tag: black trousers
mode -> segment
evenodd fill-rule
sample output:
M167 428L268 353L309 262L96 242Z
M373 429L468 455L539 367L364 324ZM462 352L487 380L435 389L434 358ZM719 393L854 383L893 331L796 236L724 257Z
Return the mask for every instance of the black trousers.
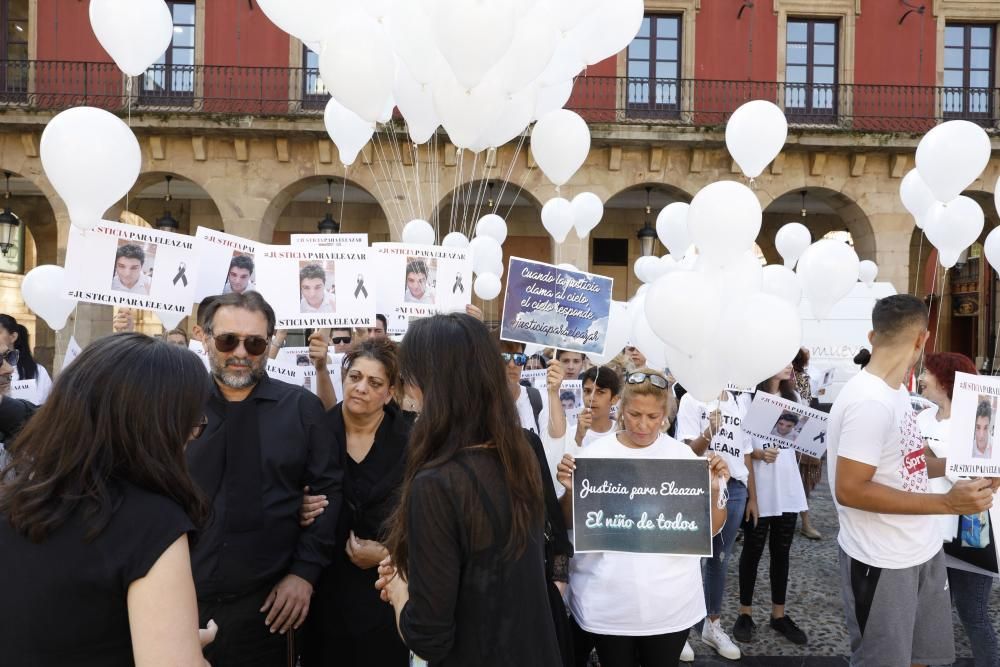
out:
M200 627L205 627L210 619L215 621L219 628L216 638L204 651L205 657L213 667L287 667L295 664L294 632L290 631L284 635L276 632L272 634L265 624L266 614L259 611L273 587L273 583L238 597L198 599Z
M744 520L743 526L744 530L743 548L739 563L739 580L740 604L744 606L752 606L758 568L765 546L769 541L771 590L772 605L785 605L789 574L790 550L794 537L798 513L787 512L779 516L765 517L759 519L756 527Z
M410 653L399 636L395 623L358 633L348 633L344 627L329 623L321 624L315 622L306 624L302 652L302 667L408 667Z
M575 662L578 667L585 667L589 662L590 650L595 647L601 667L677 667L680 657L689 634L687 629L673 633L649 636L620 636L593 634L582 629L573 619L572 628L574 639Z

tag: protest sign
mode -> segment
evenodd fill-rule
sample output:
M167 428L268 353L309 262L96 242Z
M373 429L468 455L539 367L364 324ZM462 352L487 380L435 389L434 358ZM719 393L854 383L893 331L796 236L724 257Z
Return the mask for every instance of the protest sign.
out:
M322 248L331 247L358 246L367 248L368 244L368 235L364 233L350 234L291 234L290 245L298 247L318 247Z
M62 368L63 372L82 351L82 348L76 340L74 336L71 336L69 343L68 343L63 362Z
M832 386L836 373L836 368L829 368L818 370L815 375L810 374L809 378L810 384L810 388L814 397L824 396L828 388Z
M573 528L576 553L603 552L651 553L707 557L712 556L711 483L707 460L701 459L617 459L580 457L576 459L573 481Z
M32 379L26 380L17 380L11 382L10 387L9 396L14 399L25 400L36 405L40 404L40 398L37 385L37 380Z
M542 392L546 391L547 385L547 375L548 371L545 369L537 369L535 370L523 370L521 374L522 381L527 380L533 388L537 389Z
M302 387L303 383L300 367L280 363L272 359L268 359L266 367L267 375L272 379L297 386Z
M583 396L582 381L578 380L566 380L561 383L559 398L567 417L576 417L583 409Z
M732 383L728 383L725 388L727 392L728 391L735 395L752 393L756 390L752 387L747 387L739 385Z
M554 265L511 257L508 266L507 283L501 327L501 339L599 355L605 354L613 284L612 278L584 272L565 270Z
M783 449L792 449L816 458L821 458L826 449L827 423L828 418L827 414L765 392L758 391L743 422L743 428L745 432L761 441L763 448L775 447Z
M947 474L963 477L1000 477L1000 447L996 447L998 412L1000 405L1000 378L962 373L956 373L953 393L950 432L949 454L947 458Z
M378 312L411 318L427 317L438 313L464 312L465 306L471 303L472 293L472 273L471 256L466 249L449 248L393 243L377 243L372 246L377 252L379 283Z
M375 267L368 260L368 249L360 247L324 248L281 246L260 246L257 257L258 290L275 310L278 329L345 327L346 328L374 326L376 293Z
M326 371L333 385L335 396L338 402L342 401L344 397L343 392L343 378L341 370L344 354L332 354L329 358ZM305 388L313 393L318 395L317 371L314 366L310 364L309 366L300 368Z
M241 293L255 290L257 282L255 257L260 244L254 241L208 228L200 227L196 230L196 244L198 260L196 275L197 279L194 301L199 302L206 297L220 294Z
M195 291L197 256L194 239L190 236L102 220L87 232L71 225L66 256L64 294L77 301L106 305L113 305L187 315L191 312Z

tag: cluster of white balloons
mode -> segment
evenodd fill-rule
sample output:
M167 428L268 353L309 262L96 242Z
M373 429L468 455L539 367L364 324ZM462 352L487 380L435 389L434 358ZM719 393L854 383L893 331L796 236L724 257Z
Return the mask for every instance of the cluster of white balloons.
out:
M969 248L981 235L985 222L984 213L978 202L960 194L981 176L991 156L991 141L983 128L969 121L956 120L943 123L930 130L921 140L916 151L916 168L906 174L900 186L900 196L904 205L914 218L917 226L923 229L929 241L938 251L940 263L945 269L954 266L962 252Z
M584 192L570 200L560 197L552 198L542 207L541 218L543 226L556 243L563 243L571 230L575 230L578 238L584 238L600 223L604 214L604 204L596 194L589 192Z
M500 146L520 135L530 123L563 106L571 95L573 78L586 67L624 50L636 35L643 19L643 0L321 0L257 0L261 9L278 27L303 41L320 55L320 76L336 103L335 113L328 110L328 123L345 163L353 161L354 147L368 142L377 122L386 122L397 107L406 121L410 139L416 144L425 144L441 125L457 147L477 151ZM341 122L329 124L331 113Z

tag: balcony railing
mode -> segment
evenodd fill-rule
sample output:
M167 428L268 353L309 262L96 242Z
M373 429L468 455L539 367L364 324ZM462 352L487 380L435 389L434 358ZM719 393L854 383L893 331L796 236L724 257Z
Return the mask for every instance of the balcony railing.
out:
M652 125L691 127L721 127L738 106L752 99L770 100L783 108L791 124L830 130L866 132L923 132L944 120L963 117L994 131L1000 124L1000 90L887 85L813 85L773 82L633 78L580 76L567 106L592 123ZM134 112L277 116L319 116L328 98L316 69L269 67L205 66L155 66L129 84L114 64L53 61L0 61L0 108L54 111L84 104L122 113L129 105Z

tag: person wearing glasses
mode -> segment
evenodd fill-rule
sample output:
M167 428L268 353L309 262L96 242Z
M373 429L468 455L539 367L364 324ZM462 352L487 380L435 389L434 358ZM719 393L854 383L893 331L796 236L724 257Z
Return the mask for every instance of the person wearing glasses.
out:
M7 349L16 351L19 356L14 364L15 370L12 380L36 380L36 395L38 404L44 403L52 387L52 381L46 369L35 361L32 354L28 330L13 317L7 314L0 314L0 344Z
M575 555L571 562L570 579L570 605L578 646L595 645L601 667L675 667L680 659L690 628L706 617L700 559L679 556L604 552ZM562 502L567 521L571 521L573 477L575 458L670 459L693 459L697 457L690 447L663 433L668 409L669 383L662 373L643 367L627 375L621 401L621 431L598 440L575 454L565 454L558 467L558 479L566 490ZM725 505L719 506L720 486L729 480L729 470L724 459L713 451L706 452L712 477L711 510L713 535L722 529L727 517Z
M509 390L515 402L515 406L521 427L539 435L542 431L541 425L548 423L548 411L546 407L546 400L547 396L534 387L526 387L520 384L522 372L529 358L524 352L525 347L523 343L500 340L498 331L495 336L499 343ZM558 402L558 386L555 393L555 402ZM561 376L559 380L561 386Z
M333 347L334 354L344 354L348 352L351 347L353 339L351 329L347 328L340 329L336 328L331 330L330 343Z
M140 334L128 333L105 337L89 345L55 382L49 399L11 445L10 462L0 477L0 576L7 611L0 626L0 640L9 665L161 665L206 666L201 643L210 640L217 626L211 624L199 642L198 608L189 552L189 534L203 527L209 509L184 468L184 448L204 425L202 409L210 391L202 364L189 352Z
M318 577L331 560L336 542L335 527L340 508L343 455L327 426L321 401L305 389L269 379L266 373L267 348L275 327L275 312L258 292L221 295L207 306L203 319L205 347L215 385L204 410L209 422L204 434L188 446L187 457L191 474L212 504L213 517L191 551L201 618L215 618L224 629L206 656L214 665L283 666L295 654L293 632L304 623ZM327 497L330 507L310 527L299 527L299 512L304 486Z

